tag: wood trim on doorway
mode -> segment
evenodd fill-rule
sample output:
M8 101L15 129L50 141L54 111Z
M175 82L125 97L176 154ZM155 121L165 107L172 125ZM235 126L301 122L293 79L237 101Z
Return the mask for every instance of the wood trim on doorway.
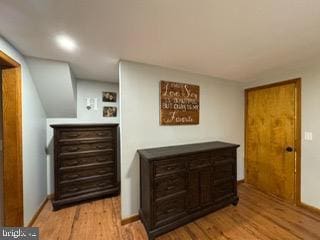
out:
M294 201L296 205L301 205L301 78L295 78L297 79L292 79L284 81L269 84L255 87L251 88L245 89L245 131L245 137L244 141L245 145L244 153L245 155L244 160L244 165L245 173L244 171L245 179L246 183L247 161L247 149L246 145L247 133L247 127L248 105L248 92L255 90L269 88L284 85L290 84L294 83L296 87L296 113L295 120L296 118L295 129L295 147L296 151L295 166L295 186Z
M3 178L4 200L4 226L24 226L23 213L23 176L22 153L22 113L21 90L21 68L20 64L0 50L0 63L2 70L2 93L3 121Z

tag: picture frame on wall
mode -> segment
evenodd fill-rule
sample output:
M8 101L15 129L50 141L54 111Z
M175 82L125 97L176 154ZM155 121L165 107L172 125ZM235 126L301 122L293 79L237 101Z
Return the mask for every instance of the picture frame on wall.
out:
M102 101L105 102L116 102L117 100L117 93L115 92L103 92L102 95Z
M194 125L199 124L200 95L200 86L187 83L164 81L160 81L160 125Z
M116 117L117 115L117 107L111 106L106 106L104 107L103 108L103 117Z

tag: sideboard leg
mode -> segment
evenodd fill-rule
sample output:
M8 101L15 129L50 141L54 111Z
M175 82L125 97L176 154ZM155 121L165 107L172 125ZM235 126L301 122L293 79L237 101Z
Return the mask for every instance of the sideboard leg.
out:
M237 197L237 198L233 200L232 204L235 206L237 206L239 201L239 197Z
M150 234L148 234L148 240L155 240L155 239L154 235Z

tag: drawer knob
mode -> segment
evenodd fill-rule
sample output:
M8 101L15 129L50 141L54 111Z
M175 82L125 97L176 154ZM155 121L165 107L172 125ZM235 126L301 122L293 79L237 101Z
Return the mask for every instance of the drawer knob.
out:
M168 209L166 212L166 213L170 213L176 210L174 209L176 208L170 208L172 209Z
M102 149L106 147L107 146L101 145L96 146L97 149Z
M78 137L80 135L76 133L72 134L67 135L70 137Z
M96 158L96 162L102 162L106 160L102 158Z
M108 172L105 170L98 170L97 173L100 174L104 174Z
M70 166L79 164L79 161L78 160L74 160L69 162L68 161L67 165Z
M70 147L69 146L68 151L75 152L73 151L78 151L79 149L79 147Z
M174 186L168 186L167 189L168 190L174 189L176 187Z
M99 136L106 136L106 133L100 132L96 134Z
M74 192L79 190L79 188L77 187L73 187L75 188L69 188L68 191L70 192Z
M71 175L68 175L67 179L68 178L69 179L73 179L79 177L79 174L75 174Z
M104 182L100 183L97 185L100 187L106 186L108 184Z

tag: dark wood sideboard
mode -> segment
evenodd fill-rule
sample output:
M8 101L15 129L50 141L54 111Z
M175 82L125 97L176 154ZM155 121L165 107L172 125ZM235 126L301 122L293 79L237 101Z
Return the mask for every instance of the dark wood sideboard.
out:
M230 204L237 205L239 199L237 193L237 149L239 145L221 142L209 142L203 143L138 150L140 157L140 206L139 215L148 233L149 239L153 239L157 236L172 230L193 220Z
M117 137L118 133L118 124L60 124L51 126L54 130L54 198L52 202L54 211L64 206L76 203L82 201L105 196L119 194L120 189L119 178L119 169L117 149L118 141Z

